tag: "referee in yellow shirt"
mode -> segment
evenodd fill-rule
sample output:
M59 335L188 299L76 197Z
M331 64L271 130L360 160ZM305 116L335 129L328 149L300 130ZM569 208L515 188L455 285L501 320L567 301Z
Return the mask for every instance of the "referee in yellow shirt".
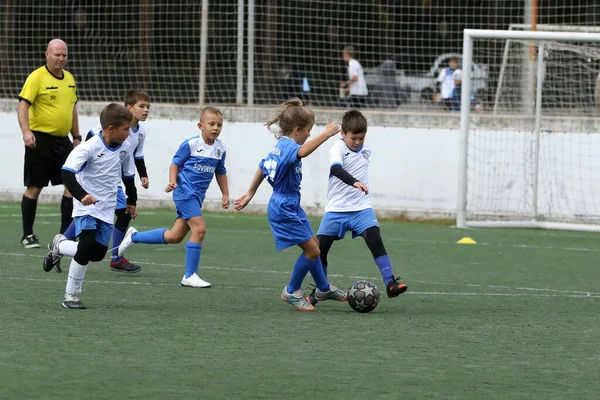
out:
M55 185L62 184L61 169L72 148L81 142L78 123L78 116L76 108L77 98L75 81L71 73L63 69L67 61L68 49L66 43L59 39L54 39L49 42L45 53L46 65L35 70L28 77L19 95L18 118L25 146L24 167L24 184L26 188L21 204L23 229L21 244L23 248L40 248L39 239L33 232L38 199L42 189L50 184ZM61 204L61 234L66 230L72 219L73 202L71 194L65 189ZM73 143L68 138L69 131L72 135Z

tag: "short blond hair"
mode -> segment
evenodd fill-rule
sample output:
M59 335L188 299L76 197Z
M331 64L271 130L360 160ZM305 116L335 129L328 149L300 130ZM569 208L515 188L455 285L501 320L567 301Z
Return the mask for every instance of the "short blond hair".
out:
M345 46L342 51L344 53L346 53L350 55L350 57L355 58L355 52L356 52L354 47L349 45L350 46Z
M200 119L201 121L205 114L211 114L219 116L223 116L223 114L221 110L215 107L209 106L202 108L200 115Z

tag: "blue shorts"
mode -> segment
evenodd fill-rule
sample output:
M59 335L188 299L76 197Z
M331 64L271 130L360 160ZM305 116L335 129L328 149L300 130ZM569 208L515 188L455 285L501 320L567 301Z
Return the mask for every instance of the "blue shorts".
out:
M268 209L268 217L277 250L279 251L305 242L312 238L314 234L308 218L299 203L300 195L289 195L291 196L273 194L269 202Z
M189 199L181 200L174 200L176 206L177 218L182 218L183 220L187 220L193 217L202 216L202 212L201 207L202 207L202 203L198 198L194 197L190 197Z
M342 239L344 238L346 231L352 231L353 238L357 237L369 228L375 226L379 227L377 219L372 208L368 208L360 211L344 212L326 212L324 215L319 227L317 235L333 236Z
M117 191L117 201L116 210L120 210L125 209L127 208L126 197L125 193L124 193L122 188L119 184Z
M96 230L96 242L97 242L108 247L112 233L113 229L113 225L95 218L88 215L83 216L74 217L76 232L76 236L79 236L83 230Z

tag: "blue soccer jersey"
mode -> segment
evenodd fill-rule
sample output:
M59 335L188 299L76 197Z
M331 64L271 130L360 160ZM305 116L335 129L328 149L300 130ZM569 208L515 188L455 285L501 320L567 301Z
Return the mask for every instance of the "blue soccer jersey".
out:
M300 185L302 178L302 163L298 156L298 150L302 147L289 137L283 136L277 143L270 153L259 163L259 168L261 168L264 176L272 187L275 193L300 193Z
M184 141L180 146L173 158L172 163L180 168L177 179L177 187L173 192L173 200L184 200L193 197L197 197L201 202L203 201L207 190L215 174L224 175L227 173L225 166L226 150L224 143L217 139L212 145L207 145L201 136L196 136Z

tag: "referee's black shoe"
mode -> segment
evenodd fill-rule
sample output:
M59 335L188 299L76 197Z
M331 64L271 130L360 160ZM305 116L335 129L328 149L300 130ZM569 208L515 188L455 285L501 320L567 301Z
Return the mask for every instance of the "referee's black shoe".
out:
M29 234L31 235L23 236L21 238L21 246L24 248L29 249L36 248L40 248L39 238L35 235L33 234Z

